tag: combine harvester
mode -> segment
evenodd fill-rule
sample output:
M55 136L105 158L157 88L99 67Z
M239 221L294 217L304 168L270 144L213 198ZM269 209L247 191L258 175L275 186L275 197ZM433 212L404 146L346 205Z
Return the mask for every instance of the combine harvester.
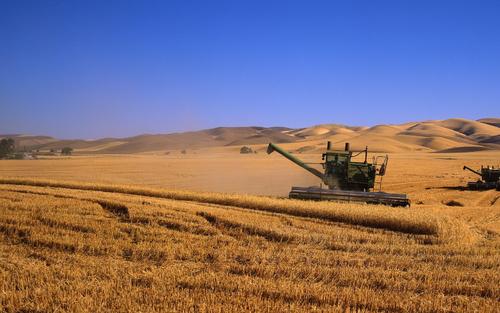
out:
M368 148L354 155L349 148L349 143L345 143L345 151L331 150L331 144L328 140L327 146L327 150L322 156L324 173L310 166L296 157L274 144L270 143L266 152L269 154L275 151L319 178L329 189L325 189L320 187L293 187L289 194L289 198L313 200L324 200L373 203L394 206L401 206L410 207L410 201L406 194L396 194L381 192L382 178L387 170L388 155L373 157L373 163L367 163L368 153ZM364 152L364 162L355 162L352 159ZM372 191L376 183L379 187L379 192ZM381 178L376 182L376 176Z
M469 190L482 190L495 189L500 192L500 168L496 168L488 166L486 167L481 166L480 172L474 170L467 166L463 166L463 170L468 170L481 177L478 181L472 182L467 182L467 186Z

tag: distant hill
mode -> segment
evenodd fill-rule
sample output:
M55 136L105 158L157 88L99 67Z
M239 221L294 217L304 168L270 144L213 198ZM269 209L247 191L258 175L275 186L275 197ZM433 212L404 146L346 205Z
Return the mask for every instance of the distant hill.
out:
M500 118L482 118L484 119L480 119L477 121L484 123L492 125L498 127L500 127Z
M285 144L289 150L313 152L324 148L324 143L328 140L332 141L335 147L341 148L343 143L349 141L353 150L360 150L367 146L373 151L398 152L424 151L433 152L462 152L486 150L500 150L500 118L487 118L478 120L454 119L405 123L400 125L378 125L371 127L357 127L335 124L323 124L305 128L295 129L283 127L221 127L199 131L165 134L147 134L125 138L106 138L95 140L60 140L45 136L15 135L0 135L0 137L10 137L14 138L18 147L43 150L58 149L67 146L72 147L76 153L103 153L118 154L205 148L210 147L236 146L247 145L261 145L270 142Z

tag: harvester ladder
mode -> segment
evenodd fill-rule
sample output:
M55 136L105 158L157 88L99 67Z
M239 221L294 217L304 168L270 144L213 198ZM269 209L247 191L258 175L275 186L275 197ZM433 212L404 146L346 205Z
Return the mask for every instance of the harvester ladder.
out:
M377 185L378 185L378 191L380 192L382 191L382 187L383 177L385 173L387 166L388 160L388 156L386 155L384 156L378 156L374 157L373 165L374 165L376 173L375 177L374 188L375 190ZM377 182L377 177L381 177L378 180Z
M377 186L378 184L378 191L381 192L382 190L382 184L383 176L376 175L376 177L379 176L380 178L377 182L377 178L375 178L375 184L373 185Z

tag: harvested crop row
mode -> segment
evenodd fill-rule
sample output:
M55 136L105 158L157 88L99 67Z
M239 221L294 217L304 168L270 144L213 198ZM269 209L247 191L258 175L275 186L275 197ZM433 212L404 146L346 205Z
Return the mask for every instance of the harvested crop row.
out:
M333 222L337 222L412 234L429 235L438 236L447 232L436 217L400 208L392 208L381 206L346 203L326 203L285 199L257 196L185 191L145 188L130 186L93 184L70 182L62 182L47 180L42 180L7 178L0 178L0 184L6 184L76 189L128 194L162 198L233 206L255 210L259 210L296 216L321 219Z
M496 312L498 295L498 246L494 241L484 240L479 244L464 246L460 244L441 245L427 244L423 240L429 235L417 235L356 226L238 207L140 196L130 194L46 187L3 185L0 189L0 303L7 312L28 311L50 311L61 306L71 312L124 311L172 312L201 311L203 307L215 311L252 311L265 312L284 311L309 312L314 311L421 312Z

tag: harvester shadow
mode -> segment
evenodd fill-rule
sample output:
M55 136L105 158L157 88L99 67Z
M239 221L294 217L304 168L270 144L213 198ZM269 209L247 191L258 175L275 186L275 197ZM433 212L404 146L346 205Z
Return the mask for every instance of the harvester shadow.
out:
M439 187L427 187L424 189L429 190L438 189L451 190L460 191L464 191L468 190L467 187L461 186L441 186Z

